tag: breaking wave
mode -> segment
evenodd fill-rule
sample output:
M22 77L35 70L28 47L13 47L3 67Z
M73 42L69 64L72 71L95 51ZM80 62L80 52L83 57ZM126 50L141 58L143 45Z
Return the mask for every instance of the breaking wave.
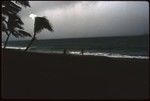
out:
M141 59L149 59L149 57L147 56L135 56L122 54L114 53L99 52L84 52L83 54L79 51L68 51L67 54L78 55L83 55L98 56L103 56L113 58L126 58ZM31 50L30 49L31 52L46 53L50 53L63 54L63 51L61 50L56 50L58 51L54 50L43 50L33 49L33 46ZM24 50L27 48L25 47L20 47L8 46L5 48L10 49L17 49ZM3 49L3 46L2 47Z
M114 58L129 58L142 59L149 59L149 57L147 56L136 56L126 55L114 53L110 53L100 52L84 52L83 55L87 55L96 56L102 56ZM75 51L77 52L73 51L68 53L76 55L82 55L81 52Z
M18 47L10 46L6 46L6 49L18 49L23 50L27 48L25 47ZM2 47L3 49L3 46Z

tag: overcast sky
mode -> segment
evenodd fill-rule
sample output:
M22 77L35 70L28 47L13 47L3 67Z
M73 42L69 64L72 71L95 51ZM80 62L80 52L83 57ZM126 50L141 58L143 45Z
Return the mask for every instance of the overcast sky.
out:
M46 16L47 18L53 26L54 30L54 32L50 32L46 30L44 30L40 33L37 36L38 39L44 39L65 38L69 38L86 37L90 37L111 36L117 36L132 35L149 34L149 6L148 2L136 1L130 2L132 1L78 1L30 1L31 8L24 8L20 13L20 15L25 24L24 26L25 30L31 33L33 33L33 26L34 22L29 16L31 13L35 14L39 16Z

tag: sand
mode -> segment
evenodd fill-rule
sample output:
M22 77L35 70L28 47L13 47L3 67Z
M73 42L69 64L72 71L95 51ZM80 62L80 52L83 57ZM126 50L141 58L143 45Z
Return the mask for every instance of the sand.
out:
M149 71L149 59L122 59L102 57L88 56L80 56L57 54L46 54L38 53L24 52L17 50L10 50L6 49L2 51L2 93L2 98L13 99L11 98L30 99L72 99L93 99L91 100L98 99L98 100L107 99L148 99L149 93L148 94L149 88L149 77L148 79Z

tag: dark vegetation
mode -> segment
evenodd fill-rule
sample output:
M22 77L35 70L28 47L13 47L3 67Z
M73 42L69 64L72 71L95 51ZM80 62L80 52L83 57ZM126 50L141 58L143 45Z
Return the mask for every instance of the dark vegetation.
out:
M16 37L16 38L21 37L32 37L32 38L29 44L28 44L26 49L24 50L27 51L32 44L33 42L36 38L36 33L40 32L43 28L50 30L48 31L53 31L52 27L48 20L47 21L46 17L36 17L35 20L34 27L34 31L33 38L30 33L26 32L22 26L24 24L21 19L19 15L18 14L21 10L22 9L21 6L27 7L31 7L30 6L28 1L20 1L16 0L18 1L2 1L2 30L7 36L6 40L4 44L4 48L6 48L6 46L10 37L10 35L12 35Z
M23 36L28 37L26 36L31 37L33 37L27 32L23 30L25 29L21 26L24 24L21 19L19 15L18 14L21 10L23 5L23 7L30 7L29 2L27 1L2 1L2 26L1 24L2 28L2 32L4 32L7 36L6 40L4 44L4 48L5 48L10 37L10 35L12 35L16 37L16 38L21 37L25 37Z

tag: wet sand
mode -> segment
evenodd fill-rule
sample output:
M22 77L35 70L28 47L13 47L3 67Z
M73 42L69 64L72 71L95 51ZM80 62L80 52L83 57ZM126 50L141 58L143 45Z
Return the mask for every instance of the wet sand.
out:
M14 98L29 99L33 98L38 99L83 99L100 99L98 100L107 99L147 99L149 95L148 93L149 89L149 77L148 79L149 71L149 59L122 59L102 57L88 56L80 56L57 54L48 54L25 52L13 50L2 50L2 82L3 80L2 87L2 97L5 98L10 98L10 99Z

